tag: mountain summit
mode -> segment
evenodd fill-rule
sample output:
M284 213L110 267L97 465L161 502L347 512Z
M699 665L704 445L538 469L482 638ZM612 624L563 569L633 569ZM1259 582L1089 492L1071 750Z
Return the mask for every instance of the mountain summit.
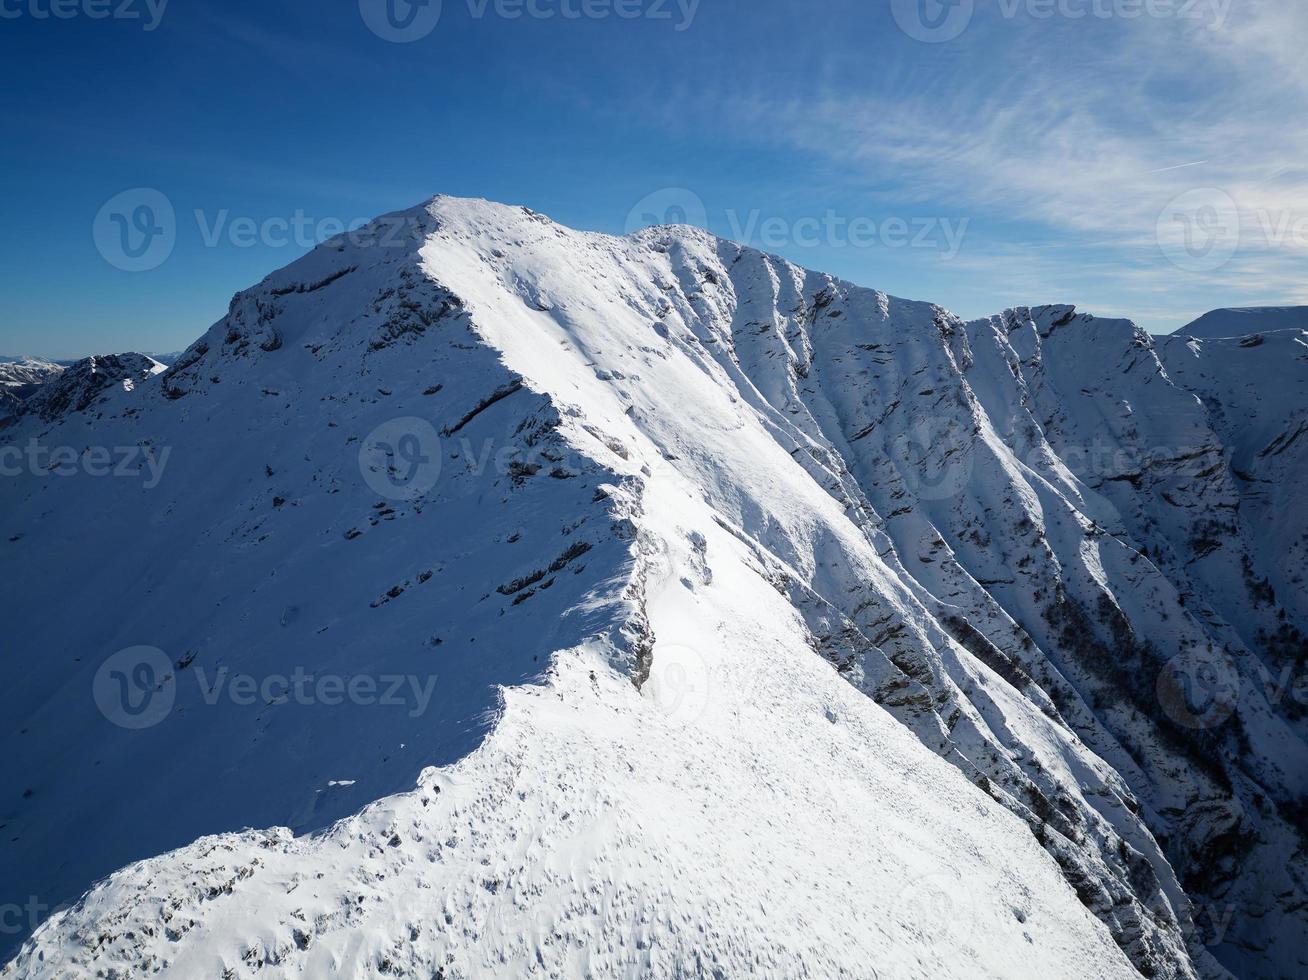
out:
M1280 977L1308 970L1304 835L1308 776L1303 680L1307 650L1308 331L1277 331L1258 342L1159 337L1064 306L1014 309L970 324L934 305L889 297L681 225L614 237L568 230L525 208L441 197L326 243L233 299L227 314L168 368L127 355L93 392L19 412L0 433L0 569L11 597L0 707L9 724L0 765L0 902L54 908L0 976L614 975Z
M1233 308L1214 310L1175 331L1174 336L1189 336L1203 339L1238 338L1261 332L1289 329L1308 330L1308 306L1292 307Z

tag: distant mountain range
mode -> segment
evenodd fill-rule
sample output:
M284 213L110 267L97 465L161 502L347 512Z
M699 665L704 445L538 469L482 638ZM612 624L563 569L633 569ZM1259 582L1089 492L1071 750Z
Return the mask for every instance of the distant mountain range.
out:
M0 360L0 387L25 387L39 385L60 373L65 367L57 363L31 358L15 358L11 360Z
M66 367L70 366L85 358L65 359L51 359L37 356L23 355L0 355L0 365L22 363L52 364L57 366ZM183 352L177 351L168 353L159 353L143 352L147 356L165 364L171 364Z

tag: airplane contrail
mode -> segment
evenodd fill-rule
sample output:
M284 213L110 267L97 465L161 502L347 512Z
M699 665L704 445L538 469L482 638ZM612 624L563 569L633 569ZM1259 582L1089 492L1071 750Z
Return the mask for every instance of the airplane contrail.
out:
M1150 174L1156 174L1200 165L1208 163L1210 161L1204 160L1163 168L1157 170L1146 172Z

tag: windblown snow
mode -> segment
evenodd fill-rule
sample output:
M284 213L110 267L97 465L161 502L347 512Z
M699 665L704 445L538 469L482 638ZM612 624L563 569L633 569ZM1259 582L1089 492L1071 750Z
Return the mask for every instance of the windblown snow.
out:
M1057 307L1019 309L971 323L679 226L618 238L572 231L526 209L442 197L328 243L234 299L227 315L169 367L132 353L79 362L0 416L0 570L7 587L0 907L41 909L11 932L6 977L417 976L1290 977L1308 970L1306 729L1308 330L1292 328L1232 339L1150 338L1133 325Z

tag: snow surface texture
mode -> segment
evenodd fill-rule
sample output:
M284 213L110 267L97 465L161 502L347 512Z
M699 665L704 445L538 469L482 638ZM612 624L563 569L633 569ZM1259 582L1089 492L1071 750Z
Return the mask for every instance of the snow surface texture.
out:
M1262 331L1271 331L1287 329L1308 329L1308 307L1288 307L1229 308L1211 311L1189 324L1175 331L1174 336L1186 336L1204 339L1238 338Z
M1303 840L1308 754L1294 680L1304 676L1308 333L1281 331L1257 343L1149 337L1132 325L1045 306L965 324L939 307L887 297L682 226L617 238L571 231L525 209L441 197L324 246L234 299L229 313L169 369L127 356L79 367L0 432L0 446L74 447L79 464L30 468L0 482L0 574L14 583L0 706L10 723L0 763L1 903L61 905L110 875L26 940L4 976L946 976L1298 976L1308 969ZM296 673L402 681L396 698L236 697L233 677L288 678ZM156 699L116 712L114 654L154 647ZM97 479L80 463L95 446L135 460L126 477Z

